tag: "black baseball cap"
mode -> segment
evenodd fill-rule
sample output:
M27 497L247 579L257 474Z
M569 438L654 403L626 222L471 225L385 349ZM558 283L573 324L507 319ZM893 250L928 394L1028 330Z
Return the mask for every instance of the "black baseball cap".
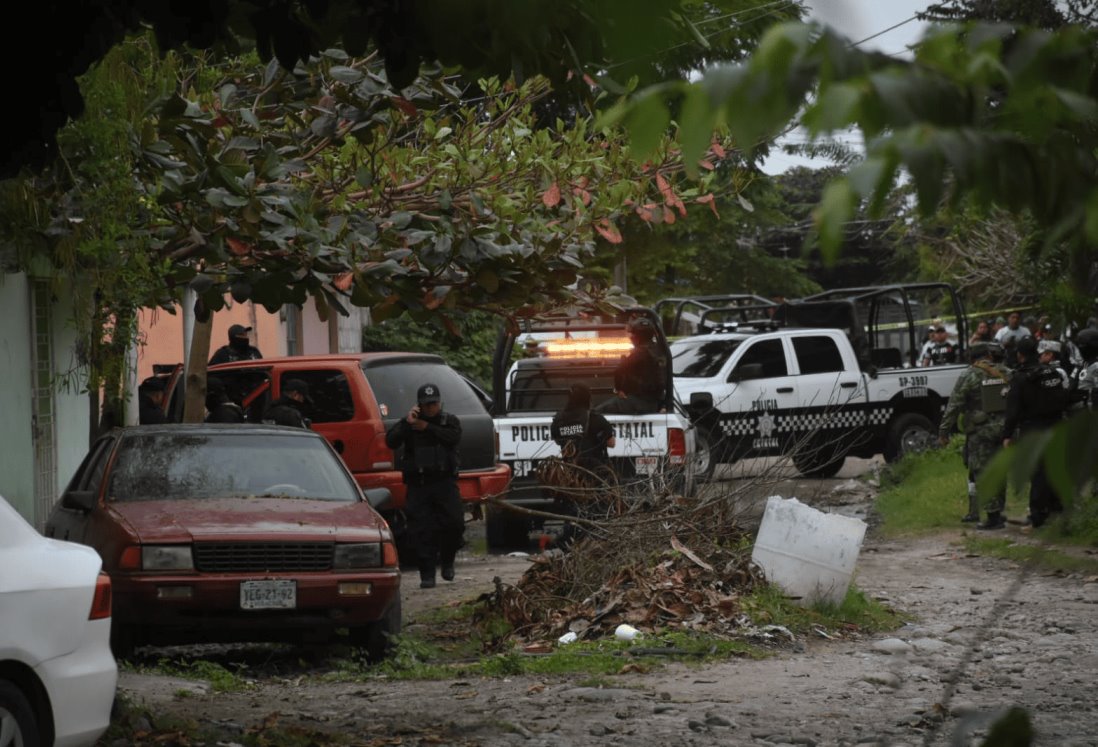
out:
M244 326L239 324L234 324L229 327L228 334L229 338L238 337L243 337L247 335L247 333L251 332L253 328Z
M417 395L417 400L419 404L423 404L436 403L441 401L441 396L438 388L435 384L427 383L418 388Z

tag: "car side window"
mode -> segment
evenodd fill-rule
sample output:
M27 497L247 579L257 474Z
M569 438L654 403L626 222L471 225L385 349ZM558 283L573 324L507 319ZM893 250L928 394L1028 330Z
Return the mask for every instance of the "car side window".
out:
M735 370L741 370L745 365L758 364L762 366L763 376L767 378L788 376L788 371L785 354L780 338L753 342L745 351L736 365Z
M793 345L801 374L840 372L844 370L842 356L835 342L831 337L821 336L807 336L793 338Z
M280 375L280 392L287 380L296 379L304 381L308 386L311 403L305 407L304 413L314 424L332 422L344 422L354 419L354 404L348 379L342 371L328 369L326 370L296 370L284 372Z
M69 485L68 490L87 491L97 492L102 481L112 446L114 442L114 438L102 438L94 445L88 456Z

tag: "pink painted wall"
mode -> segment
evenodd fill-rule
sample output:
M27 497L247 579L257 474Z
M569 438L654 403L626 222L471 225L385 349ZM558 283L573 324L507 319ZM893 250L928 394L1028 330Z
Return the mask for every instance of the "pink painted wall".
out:
M173 364L184 362L183 337L183 314L178 306L176 313L171 314L161 309L145 309L140 316L140 328L144 344L139 347L137 367L138 382L151 375L153 364ZM286 354L284 325L278 313L272 314L250 302L236 303L229 300L230 306L214 314L210 353L228 342L228 328L235 323L253 327L252 342L265 357L281 356Z

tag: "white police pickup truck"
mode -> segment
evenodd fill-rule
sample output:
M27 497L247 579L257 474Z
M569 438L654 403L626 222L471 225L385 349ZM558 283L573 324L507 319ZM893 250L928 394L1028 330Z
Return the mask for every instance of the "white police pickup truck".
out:
M628 319L641 314L657 321L651 309L632 308L611 317L567 314L524 320L523 330L502 331L494 360L493 414L499 447L499 460L512 468L512 481L503 500L518 507L556 513L553 493L538 481L538 466L547 458L560 456L559 446L552 440L550 429L554 415L565 406L570 386L579 382L591 388L593 407L613 396L614 372L623 356L632 348L624 329ZM661 412L631 415L605 414L615 432L615 445L608 451L618 483L628 490L642 484L649 493L660 493L663 488L683 494L693 489L693 431L688 420L675 409L670 371L668 366ZM484 510L488 548L527 547L529 531L543 524L538 518L489 504ZM670 357L662 331L657 330L657 343ZM521 358L513 361L517 341L520 352Z
M911 313L917 290L942 293L942 283L835 291L827 296L766 308L760 319L743 321L743 308L730 309L737 321L725 324L715 320L719 313L706 312L702 322L716 331L675 340L671 345L675 393L686 404L697 430L699 478L711 477L717 464L752 457L788 455L803 475L823 477L836 475L847 456L867 457L882 453L888 462L933 443L941 415L955 384L966 367L964 318L959 299L949 291L955 305L960 340L955 363L925 367L916 366L920 342Z

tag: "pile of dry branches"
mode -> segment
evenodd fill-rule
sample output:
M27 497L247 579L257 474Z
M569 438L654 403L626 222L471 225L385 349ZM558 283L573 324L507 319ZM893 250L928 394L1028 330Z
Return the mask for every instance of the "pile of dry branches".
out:
M586 533L566 551L539 556L515 586L498 583L487 605L504 616L513 628L515 638L527 641L552 639L572 630L580 639L610 636L618 625L626 622L643 631L659 629L691 629L723 636L743 631L740 599L765 581L750 559L751 546L727 499L690 500L671 495L660 496L649 493L642 501L622 494L615 500L601 503L603 515L592 516L590 506L579 512Z

